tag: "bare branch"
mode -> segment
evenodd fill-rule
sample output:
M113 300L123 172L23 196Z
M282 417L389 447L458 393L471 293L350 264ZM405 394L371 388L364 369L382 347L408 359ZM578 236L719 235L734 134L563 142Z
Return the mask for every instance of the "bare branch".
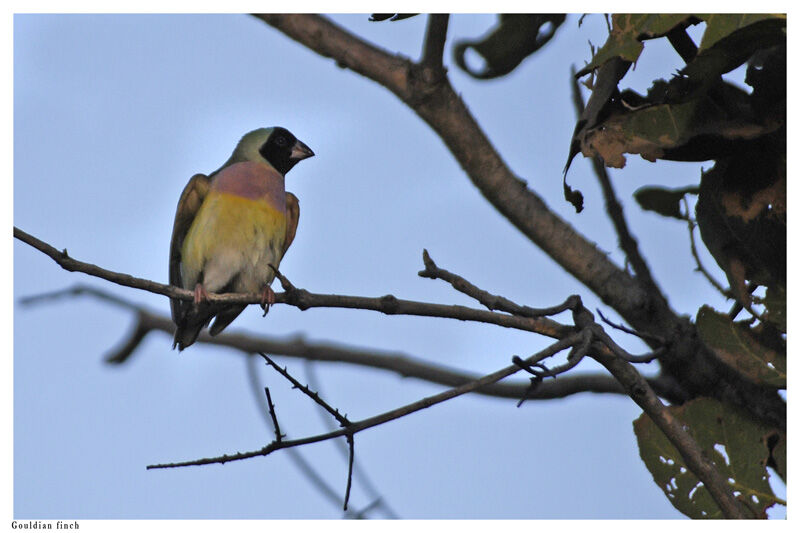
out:
M336 409L332 407L319 396L316 392L312 391L307 387L303 385L298 381L284 368L282 368L273 361L265 353L261 352L258 354L273 368L285 378L292 383L293 387L301 391L324 409L338 421L341 427L347 427L352 423Z
M440 74L443 69L443 57L449 20L449 14L432 14L428 16L428 22L421 62L421 66L432 69L435 73Z
M604 316L600 309L596 309L602 321L611 327L618 330L640 338L646 340L662 345L666 343L666 340L659 336L646 333L639 332L629 328L621 324L616 324Z
M272 422L275 434L275 441L280 442L284 435L282 435L275 411L275 407L272 401L268 386L263 388L266 394L267 404L269 412Z
M399 299L392 295L387 295L380 297L364 297L329 294L317 294L292 287L291 291L275 294L275 302L294 306L302 310L319 307L357 309L377 311L391 315L406 315L436 317L488 323L506 327L539 333L554 338L561 338L568 333L569 328L546 318L536 320L499 314L463 306L436 304ZM46 254L68 271L79 271L121 285L188 301L194 298L193 292L168 285L104 269L92 264L76 260L57 250L50 245L14 227L14 236ZM208 302L216 303L261 304L262 294L240 294L234 293L222 294L208 293Z
M342 505L343 501L338 494L313 467L303 456L298 448L290 448L285 451L293 463L303 475L309 480L313 487L317 490L334 505L338 507ZM258 379L254 356L247 358L247 367L248 381L260 407L261 404L261 397L260 393L261 385ZM346 511L345 516L349 518L364 518L369 510L375 506L370 504L357 513ZM276 427L274 422L270 416L260 409L260 412L264 413L266 422L274 431ZM397 518L390 515L389 518Z
M396 519L400 517L394 511L367 474L365 470L354 463L353 466L353 471L363 487L369 494L373 501L359 512L354 513L355 517L360 517L371 509L376 508L381 509L388 518ZM312 361L306 360L304 363L305 376L310 388L321 392L321 386L316 374L316 364ZM333 443L343 452L345 460L349 461L350 453L352 449L348 444L342 443L338 440L334 440ZM328 431L333 431L336 427L335 423L320 409L322 423L328 427Z
M276 450L310 444L348 435L352 435L369 428L391 421L473 391L485 385L499 381L519 371L519 366L511 365L466 384L414 402L387 412L356 422L336 431L299 439L291 440L274 441L259 450L181 462L150 465L146 469L157 469L223 463L268 455ZM579 335L571 335L554 343L532 357L543 357L543 354L555 354L572 345L580 339Z
M479 288L460 276L437 266L430 256L427 250L423 250L423 261L426 269L418 272L418 276L433 279L440 279L449 283L457 290L475 299L490 310L500 310L514 315L537 319L547 316L551 316L575 307L576 303L576 297L570 295L564 303L552 307L538 309L519 305L504 297L492 294Z
M263 352L258 354L273 368L285 378L292 383L293 387L301 391L324 409L336 419L342 427L347 427L352 424L347 418L339 413L338 409L334 409L315 392L311 391L308 387L304 386L292 376L285 368L283 369L276 364ZM348 444L349 450L348 473L345 494L343 504L343 510L347 512L352 485L354 454L354 439L352 434L347 434L346 439ZM276 437L275 442L280 444L281 440L280 435L277 431L277 420L273 418L276 429ZM274 416L274 411L270 401L270 410ZM269 392L267 387L267 396L269 400Z
M295 336L288 339L250 335L227 331L213 338L204 331L196 342L233 348L249 355L259 352L311 361L344 363L390 371L402 376L419 379L455 388L480 377L470 373L449 368L397 352L354 347L322 342L308 342L301 336ZM26 305L82 295L89 295L136 312L145 325L152 330L161 331L171 336L174 332L174 324L169 317L158 315L128 301L92 287L77 285L69 289L22 298L21 302ZM562 398L584 392L624 394L623 388L610 376L595 374L578 374L543 383L530 398L541 400ZM477 389L475 393L490 396L514 399L520 398L527 388L527 383L493 383ZM665 378L658 378L651 381L651 385L662 395L670 401L686 401L673 381Z

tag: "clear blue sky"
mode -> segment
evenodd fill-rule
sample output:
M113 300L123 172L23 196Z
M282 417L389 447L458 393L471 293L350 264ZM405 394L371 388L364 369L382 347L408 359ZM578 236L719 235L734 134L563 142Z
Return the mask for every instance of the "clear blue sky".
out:
M170 233L177 198L191 174L217 169L245 131L264 126L286 126L318 154L290 173L286 186L301 199L300 228L281 269L296 285L314 291L476 305L443 283L417 278L424 247L442 267L458 272L483 288L532 306L549 306L577 292L591 309L600 301L556 266L484 200L434 133L388 91L312 53L256 19L245 16L153 16L17 15L14 19L14 224L77 258L114 270L166 283ZM284 452L231 464L147 472L145 465L258 449L273 438L249 384L246 358L237 352L197 344L179 355L166 334L152 333L128 363L114 368L103 363L102 356L128 334L133 315L86 297L34 307L14 306L14 515L15 519L100 518L338 518L342 514L300 475ZM530 402L518 409L511 400L464 396L356 436L356 459L394 511L403 518L679 518L640 460L631 424L641 410L626 397L583 394L562 401ZM465 76L446 55L452 82L510 167L557 212L621 263L622 258L588 162L578 157L568 179L586 195L586 210L578 216L561 195L561 174L575 118L570 98L569 67L590 59L589 44L605 41L605 21L593 15L579 28L573 14L549 45L504 79L481 83ZM264 319L257 308L248 309L229 329L282 337L301 334L310 339L397 351L475 373L489 373L547 345L546 338L484 325L345 310L299 310L278 304ZM701 165L646 161L630 156L628 167L611 173L632 228L674 310L691 316L704 303L727 307L694 269L683 224L639 211L630 194L643 184L682 186L698 182ZM354 366L319 364L315 368L323 397L354 420L367 417L443 390L440 386ZM66 271L29 246L14 242L14 299L85 282L165 314L170 312L167 299ZM294 438L323 432L328 428L312 403L259 363L257 380L271 389L283 430ZM377 24L358 14L334 17L336 22L385 48L417 59L426 19ZM642 92L655 77L667 77L681 64L676 54L662 42L648 42L641 61L625 80ZM347 463L329 441L300 450L332 487L343 495ZM460 15L452 18L449 41L483 35L495 22L495 16ZM358 510L371 500L357 478L350 506ZM307 380L302 360L280 358L295 376ZM617 335L622 346L641 353L642 344ZM575 372L599 372L599 367L587 359ZM708 254L704 263L723 279Z

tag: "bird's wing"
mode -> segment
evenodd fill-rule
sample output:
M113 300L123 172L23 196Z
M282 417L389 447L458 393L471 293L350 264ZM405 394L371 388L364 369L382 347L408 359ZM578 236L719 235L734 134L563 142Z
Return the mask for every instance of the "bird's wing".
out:
M286 191L286 230L282 253L282 255L285 254L295 237L299 219L300 211L298 198L293 193Z
M210 180L205 174L196 174L190 180L184 189L179 199L174 222L170 248L169 275L169 281L172 286L183 287L181 271L181 253L184 239L192 223L210 188ZM186 310L188 302L172 299L171 304L172 319L177 323L181 320Z

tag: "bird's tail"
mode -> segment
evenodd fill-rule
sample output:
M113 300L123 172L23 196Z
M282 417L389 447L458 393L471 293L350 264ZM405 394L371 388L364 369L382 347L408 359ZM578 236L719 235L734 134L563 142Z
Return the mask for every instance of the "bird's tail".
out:
M238 305L234 306L228 305L221 309L217 307L208 308L195 311L191 311L185 315L178 325L174 334L173 349L177 347L179 351L181 351L194 343L197 339L202 329L208 325L212 318L216 317L213 324L209 330L210 335L214 336L218 334L234 320L246 307L246 305Z

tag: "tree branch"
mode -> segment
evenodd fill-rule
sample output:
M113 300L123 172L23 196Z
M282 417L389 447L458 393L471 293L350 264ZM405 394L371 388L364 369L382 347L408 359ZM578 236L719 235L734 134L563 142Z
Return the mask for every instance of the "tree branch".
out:
M250 335L227 331L213 338L205 332L201 333L197 342L236 349L249 355L260 352L310 361L344 363L394 372L402 377L414 378L451 387L455 387L476 380L479 376L418 359L402 353L354 347L322 342L308 342L301 336L285 339ZM77 285L69 289L21 298L20 302L24 305L48 302L60 298L87 295L136 312L137 321L134 331L161 331L171 336L174 332L174 324L169 317L159 315L130 302L101 290L83 285ZM595 374L577 374L541 383L529 398L542 400L562 398L584 392L624 394L624 389L610 376ZM517 400L524 395L528 387L527 383L496 383L479 388L476 393L484 395ZM650 383L659 394L671 401L682 401L686 399L675 395L679 390L667 377L651 378ZM123 363L133 351L130 341L125 341L124 350L118 349L113 350L104 358L110 363Z
M395 94L418 114L441 138L472 181L491 204L524 234L546 252L558 263L632 323L643 323L646 316L648 326L652 329L674 315L662 302L653 300L642 285L610 261L605 253L581 235L547 207L543 200L510 171L446 78L434 84L428 84L418 73L419 66L406 59L393 55L362 40L322 17L315 15L294 15L260 14L257 17L319 54L336 60L337 64L377 82Z
M597 353L593 357L610 371L625 388L631 398L643 409L680 453L689 469L702 481L726 518L750 518L750 515L742 504L732 493L731 485L719 472L690 434L684 429L682 423L669 412L637 370L629 363L619 358L603 353Z
M666 300L661 290L655 282L648 265L639 250L637 241L630 232L621 205L616 196L606 167L598 157L594 157L591 161L593 169L600 183L604 197L607 213L612 222L618 237L619 246L632 266L637 277L648 290L652 297L661 299L666 306ZM571 80L573 100L578 118L583 114L584 104L578 81L573 74Z
M275 294L275 302L294 306L302 310L319 307L357 309L377 311L390 315L404 315L436 317L488 323L510 328L539 333L554 338L561 338L570 332L570 328L547 318L530 319L456 305L437 304L399 299L392 295L387 295L380 297L366 297L311 293L302 288ZM79 261L15 227L13 236L46 254L68 271L79 271L117 284L179 299L190 301L195 297L191 291L104 269L92 264ZM216 303L260 304L262 298L260 294L239 294L235 293L221 294L209 293L208 302Z
M275 363L264 353L259 353L269 366L273 368L291 383L295 389L298 389L320 406L338 421L341 427L347 427L352 424L345 416L339 413L338 409L334 409L315 392L311 391L308 387L303 385L292 376L287 369L281 367ZM352 434L347 434L346 438L349 450L348 471L346 487L342 510L347 511L351 492L352 485L354 458L354 439ZM282 441L281 436L278 429L277 420L274 415L274 408L269 397L269 389L265 388L272 415L276 430L276 438L274 442L279 443Z
M387 52L351 34L323 17L316 15L261 14L256 16L301 44L323 56L334 59L338 66L347 68L380 84L401 99L437 133L473 183L490 203L516 227L567 271L596 294L635 329L667 339L670 349L660 357L663 371L680 384L682 397L709 395L742 407L764 422L785 430L786 404L775 391L755 386L740 374L724 366L701 342L691 321L675 313L663 298L613 263L603 251L576 231L555 213L508 168L446 78L433 84L427 82L420 72L421 67L404 58ZM624 74L631 64L623 61L618 70ZM613 90L621 76L614 78Z
M335 431L300 439L290 440L274 441L259 450L175 463L169 463L150 465L146 469L156 469L213 464L223 464L227 462L241 460L259 456L265 456L277 450L319 442L343 436L351 436L364 430L391 421L473 391L489 384L494 383L519 371L519 366L511 365L458 387L449 389L438 394L424 398L406 405L360 421L354 422L347 426ZM579 335L573 334L552 344L528 359L549 357L571 346L581 339Z
M290 448L285 451L293 463L308 480L314 488L334 505L338 507L343 506L343 501L338 494L322 477L304 457L298 448ZM377 507L381 507L388 518L398 518L379 495L369 504L359 511L345 511L345 518L364 518L369 511ZM255 366L256 357L249 357L247 361L247 367L248 381L259 406L261 405L261 384L258 380L257 371ZM263 413L268 426L275 430L275 421L262 410L259 410Z
M442 73L443 67L443 57L448 26L449 20L449 14L429 14L422 59L420 64L424 67L431 69L437 74Z

